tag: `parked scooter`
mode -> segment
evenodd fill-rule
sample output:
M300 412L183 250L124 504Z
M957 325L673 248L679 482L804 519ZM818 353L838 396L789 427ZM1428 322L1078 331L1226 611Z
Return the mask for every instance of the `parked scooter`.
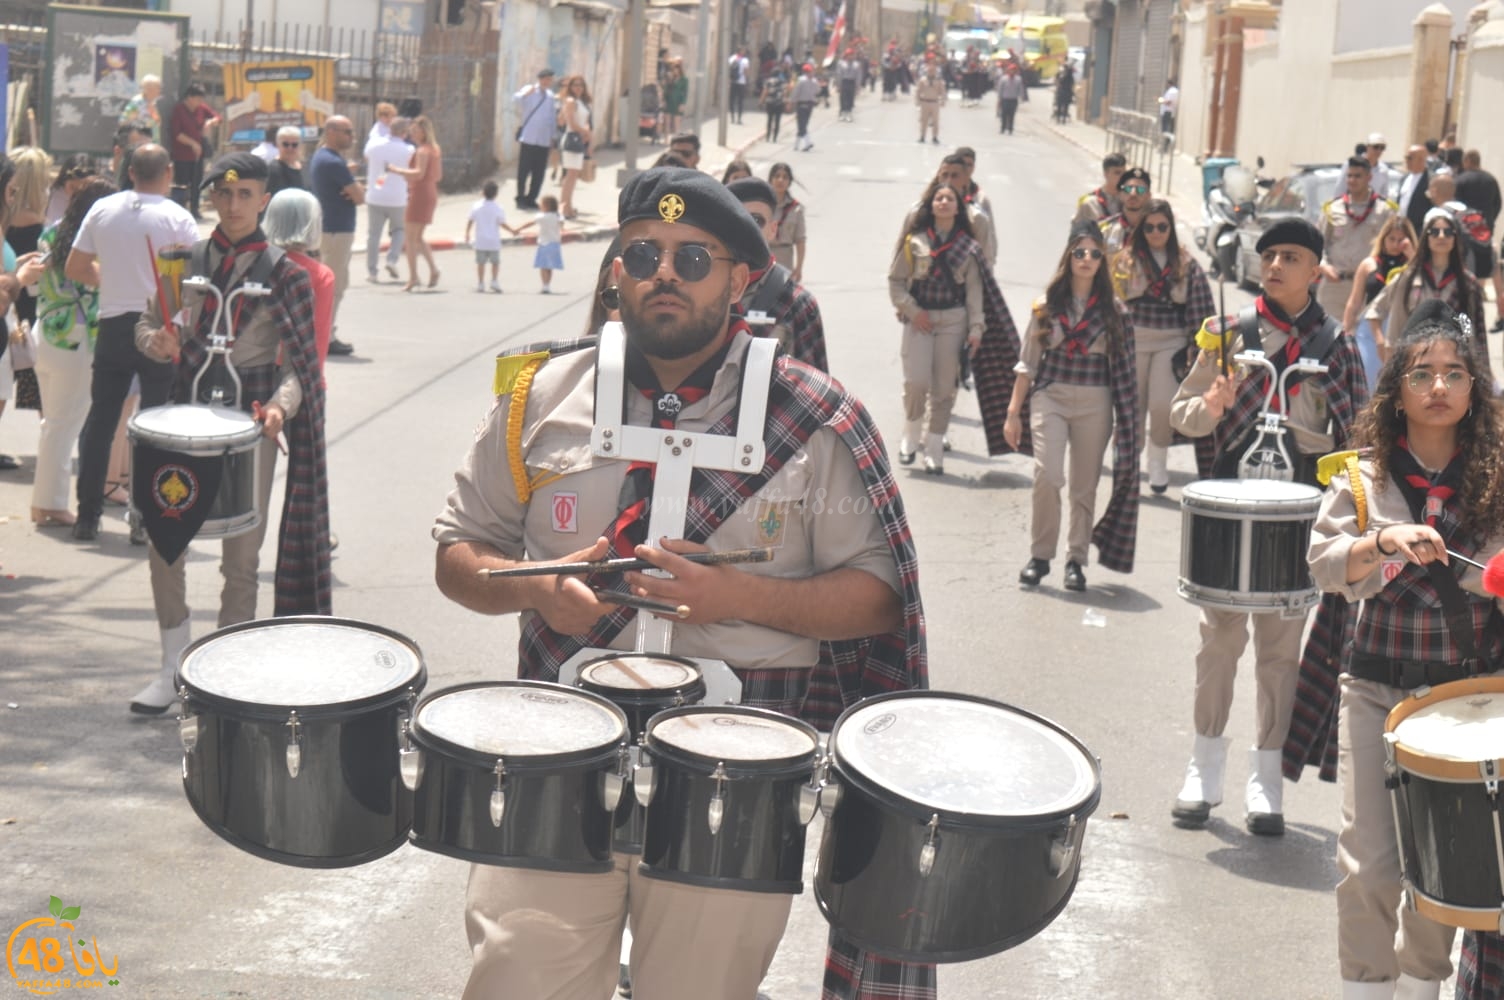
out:
M1230 271L1225 270L1227 255L1217 250L1226 245L1224 237L1236 233L1242 220L1252 214L1258 188L1256 175L1231 158L1218 158L1202 162L1205 198L1203 208L1203 224L1195 233L1197 245L1211 258L1211 277L1232 276Z

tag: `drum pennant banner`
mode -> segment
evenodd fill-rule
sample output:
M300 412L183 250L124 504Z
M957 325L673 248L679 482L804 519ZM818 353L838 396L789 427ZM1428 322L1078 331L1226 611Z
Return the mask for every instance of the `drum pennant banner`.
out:
M175 563L205 522L217 496L225 463L222 456L199 457L162 449L139 441L134 443L132 470L132 505L143 523L152 543L167 563Z

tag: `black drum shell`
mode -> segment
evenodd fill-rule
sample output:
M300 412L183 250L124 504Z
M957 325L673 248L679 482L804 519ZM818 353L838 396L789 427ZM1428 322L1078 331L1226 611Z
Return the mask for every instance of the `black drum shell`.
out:
M1454 907L1498 909L1504 900L1500 880L1497 840L1493 824L1493 805L1483 784L1438 780L1401 770L1394 793L1398 799L1400 839L1406 873L1415 889L1439 903Z

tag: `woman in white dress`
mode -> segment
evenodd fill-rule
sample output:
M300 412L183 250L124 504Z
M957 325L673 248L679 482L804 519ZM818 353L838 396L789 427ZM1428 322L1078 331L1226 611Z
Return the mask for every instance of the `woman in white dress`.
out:
M560 142L561 164L565 172L561 185L561 216L566 219L573 219L577 214L572 204L572 196L585 161L590 156L593 140L591 126L590 95L584 77L576 75L568 79L564 86L564 98L559 119L565 130Z

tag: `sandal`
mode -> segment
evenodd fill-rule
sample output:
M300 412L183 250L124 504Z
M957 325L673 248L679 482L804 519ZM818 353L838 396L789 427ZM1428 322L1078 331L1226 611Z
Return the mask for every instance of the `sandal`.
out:
M129 487L127 483L115 481L106 483L106 490L104 494L105 501L120 506L128 506L130 498Z
M31 520L37 527L42 528L70 527L77 521L72 512L65 510L46 510L33 507L31 511Z
M429 289L433 289L438 285L440 278L440 273L436 268L431 272L431 276L427 286Z

